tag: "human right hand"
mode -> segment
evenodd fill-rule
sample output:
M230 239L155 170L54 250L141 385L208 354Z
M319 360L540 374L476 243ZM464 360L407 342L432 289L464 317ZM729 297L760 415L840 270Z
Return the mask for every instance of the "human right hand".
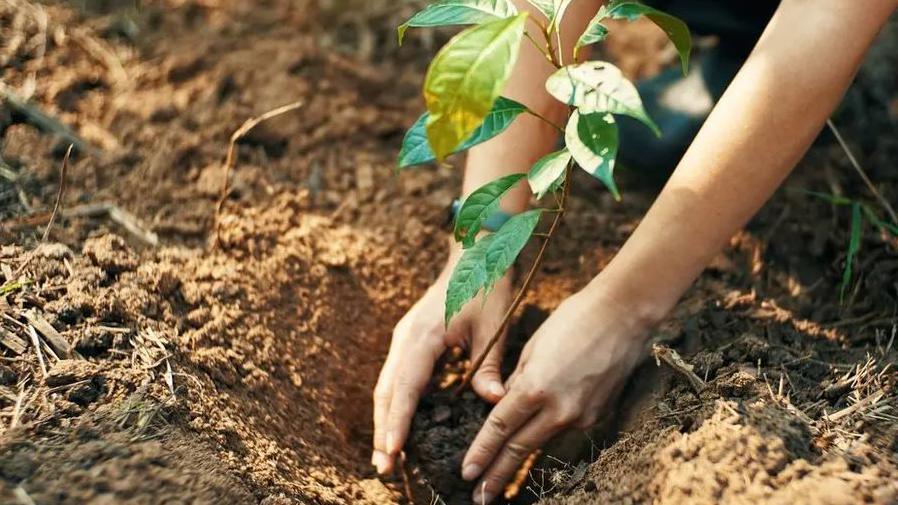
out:
M405 443L417 405L431 378L435 363L447 349L457 346L469 351L472 360L480 355L499 326L512 298L510 276L506 275L496 283L485 302L479 296L463 307L446 329L444 321L446 291L451 274L461 254L461 248L453 244L452 253L437 280L397 324L394 329L390 349L374 391L374 449L371 462L382 475L393 472L395 460ZM505 390L500 374L500 364L505 339L504 334L472 378L471 384L474 391L486 400L495 403L503 397Z

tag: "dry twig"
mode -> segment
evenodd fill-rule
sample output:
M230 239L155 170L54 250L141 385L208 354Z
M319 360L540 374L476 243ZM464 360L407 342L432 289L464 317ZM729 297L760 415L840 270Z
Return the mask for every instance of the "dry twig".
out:
M684 376L696 392L700 393L705 389L706 385L704 381L694 373L693 366L685 362L679 354L674 350L663 345L653 344L652 349L652 354L655 358L657 364L659 367L662 361L676 371Z
M63 160L60 172L60 183L55 201L54 207L51 213L44 232L41 239L41 243L46 242L51 228L61 204L61 202L64 192L68 163L73 146L71 143ZM37 247L30 251L23 261L12 276L3 287L8 287L10 283L17 282L20 275L32 260L38 249ZM0 87L0 91L2 91L3 87Z
M827 119L827 125L832 132L848 158L851 164L875 198L883 207L889 215L893 223L898 225L898 215L885 197L879 192L862 167L856 158L839 131L831 119Z
M123 228L140 241L150 246L155 247L159 245L159 239L157 234L141 226L138 219L134 215L112 203L100 203L96 204L87 204L74 207L63 213L67 217L86 217L97 218L106 217L114 222Z
M69 160L75 144L69 144L63 160L60 172L60 180L54 206L42 237L41 241L46 242L53 224L58 213L65 190L66 184L66 178Z
M0 81L0 97L11 110L25 117L26 121L44 132L56 135L75 146L78 151L95 155L99 155L100 151L86 142L67 126L42 111L17 95Z
M220 246L220 215L224 204L230 192L229 181L231 172L236 162L236 148L237 142L259 124L265 121L276 117L297 109L303 105L303 101L297 101L276 108L257 116L247 120L231 135L224 165L224 175L219 198L216 206L214 218L214 226L215 236L214 247Z
M41 345L39 337L33 326L28 326L28 333L30 337L36 353L41 371L45 379L48 375L47 367L41 349Z

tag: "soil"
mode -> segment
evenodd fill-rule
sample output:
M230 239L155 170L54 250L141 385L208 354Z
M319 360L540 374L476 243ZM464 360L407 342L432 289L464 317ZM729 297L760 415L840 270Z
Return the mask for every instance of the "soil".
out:
M417 417L404 475L378 479L370 465L371 392L393 325L425 289L444 261L446 206L459 187L458 164L393 173L400 137L422 109L419 87L429 56L449 32L414 36L399 50L393 29L414 7L387 1L169 0L153 3L0 1L0 78L8 89L85 140L69 164L61 211L41 242L57 193L67 140L7 101L0 109L0 436L0 500L4 503L398 503L406 501L464 503L471 490L457 480L458 459L489 407L470 396L452 400L437 386ZM598 429L552 444L519 482L519 500L553 503L894 503L898 498L898 416L896 408L898 241L866 223L852 283L840 302L840 285L849 237L850 210L806 194L805 189L869 198L839 147L824 134L779 193L713 263L656 334L656 340L678 351L707 385L697 393L678 371L646 361ZM636 225L658 189L622 169L626 200L618 205L589 177L579 174L569 215L512 330L520 343L564 299L605 265ZM885 29L835 120L886 199L898 200L898 58L898 24ZM609 51L631 75L648 75L672 60L649 27L637 25L609 40ZM260 125L240 142L230 195L224 205L219 246L213 248L213 223L229 136L247 119L295 99L302 108Z

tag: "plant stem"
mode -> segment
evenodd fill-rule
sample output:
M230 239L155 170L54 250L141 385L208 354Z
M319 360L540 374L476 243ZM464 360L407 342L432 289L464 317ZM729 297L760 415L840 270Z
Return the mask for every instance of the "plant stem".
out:
M571 183L570 179L573 166L572 162L567 165L560 204L556 214L546 234L535 259L523 282L521 287L511 304L506 311L500 324L481 353L474 360L464 375L461 383L455 391L456 395L460 394L468 385L473 376L483 363L486 357L504 333L509 324L512 317L523 300L533 279L542 261L544 254L551 239L561 222L565 212L566 204L570 191Z
M229 181L231 172L236 162L236 147L239 140L259 124L263 122L299 108L303 105L303 101L296 101L268 111L260 115L247 120L235 131L231 135L225 162L223 167L224 175L220 192L215 209L213 225L215 235L213 244L213 248L218 248L221 244L221 227L220 218L224 204L230 193Z
M550 64L555 65L554 59L552 55L540 46L538 42L527 32L525 30L524 35L534 46L546 59Z
M884 208L894 223L898 226L898 215L889 203L877 189L859 163L831 119L827 119L827 125L833 133L842 148L845 152L850 162L868 188L874 196Z
M526 110L526 112L541 120L554 128L560 133L564 134L564 129L549 119L533 110L528 107Z
M557 63L559 68L564 66L563 55L563 51L560 25L557 30L555 30L557 45Z
M561 45L560 26L558 30L554 30L556 34L557 42L558 46L556 51L552 41L552 34L555 24L554 20L550 20L549 26L542 32L546 40L546 47L552 64L557 68L561 68L563 65L560 55L562 50Z

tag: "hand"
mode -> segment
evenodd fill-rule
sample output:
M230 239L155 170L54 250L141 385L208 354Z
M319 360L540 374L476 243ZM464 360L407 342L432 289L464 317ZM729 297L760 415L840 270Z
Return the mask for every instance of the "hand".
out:
M447 331L444 324L444 308L447 285L453 269L461 255L460 247L454 246L446 266L436 281L395 327L389 352L374 391L374 447L372 463L380 474L392 473L396 457L404 445L417 404L432 376L434 365L446 349L457 346L470 350L472 358L479 356L498 327L511 301L511 283L508 274L498 281L484 303L479 297L471 301L453 318ZM505 394L499 370L505 336L493 347L471 382L473 389L486 400L495 403Z
M473 496L474 503L486 504L499 494L525 458L556 434L568 427L586 428L592 425L622 385L643 354L649 326L633 320L627 306L617 306L609 296L584 290L565 300L533 336L523 350L517 368L506 383L508 392L494 408L464 457L461 475L467 480L480 479Z

